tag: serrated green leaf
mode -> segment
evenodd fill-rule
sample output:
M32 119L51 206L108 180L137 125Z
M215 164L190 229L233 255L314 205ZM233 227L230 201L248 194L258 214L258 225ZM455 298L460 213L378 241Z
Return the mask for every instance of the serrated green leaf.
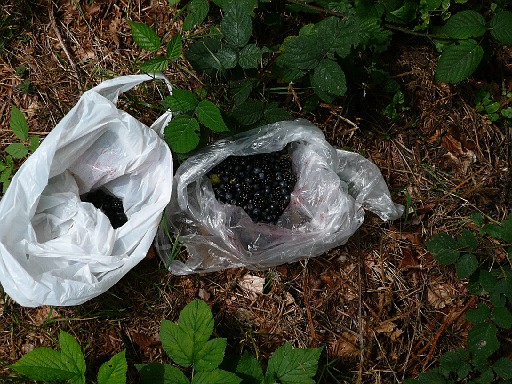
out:
M155 58L147 60L140 65L140 68L143 72L151 74L156 73L162 72L169 66L169 62L167 58L163 56L160 56Z
M483 35L486 29L484 17L478 12L471 10L465 10L452 15L441 29L441 33L445 34L451 38L460 39L465 39L471 37L479 37Z
M222 71L236 67L237 61L237 55L236 51L229 47L223 47L217 52L216 57L218 65L217 69Z
M220 365L224 358L225 349L227 344L227 340L223 338L216 338L206 342L202 348L198 352L194 364L194 369L199 370L208 371L212 371Z
M426 242L427 249L432 253L437 261L441 264L445 265L449 265L455 263L460 256L460 252L458 248L457 242L449 235L445 233L441 233L433 237Z
M464 229L461 233L456 239L458 245L458 249L472 252L473 251L478 247L478 241L474 233L473 232L466 229Z
M482 47L478 45L473 41L465 41L457 45L449 45L440 56L436 70L435 79L442 82L449 83L456 83L468 78L477 68L483 57L484 52Z
M168 44L167 51L167 58L172 61L175 60L179 59L181 55L183 47L182 46L182 39L180 34L176 34L178 35L173 36L169 42Z
M160 337L164 351L176 364L186 367L192 365L193 361L193 342L190 337L181 335L181 332L177 324L167 320L163 320L160 329Z
M496 361L493 365L492 368L496 374L497 375L501 378L507 380L508 380L512 379L512 360L506 357L502 357Z
M34 152L39 146L39 137L34 135L35 136L31 136L29 140L29 145L28 145L30 152Z
M290 36L285 39L283 46L284 50L281 56L280 65L290 68L293 68L303 70L313 69L317 66L323 57L324 53L322 48L322 44L316 36Z
M239 377L243 379L243 384L260 384L264 378L263 371L257 359L248 352L244 350L244 353L240 359L238 363L236 368L236 372Z
M389 29L383 29L381 26L381 21L380 17L376 17L372 15L373 16L361 18L356 18L355 22L359 24L359 44L365 47L372 47L377 52L382 52L386 51L391 39L392 33Z
M183 23L183 30L189 30L193 28L197 25L203 22L207 16L209 11L209 4L208 0L191 0L187 5L187 14Z
M215 132L224 132L229 131L221 115L219 108L214 104L209 101L201 101L198 105L195 111L198 118L200 122L210 129Z
M506 11L500 11L495 14L491 20L490 24L491 30L491 35L497 40L503 44L512 45L512 12Z
M174 112L189 112L195 110L199 102L198 96L194 93L190 91L186 90L178 89L174 89L172 95L168 96L163 100L162 104Z
M239 123L243 125L250 125L254 124L258 122L263 118L264 114L264 107L263 103L257 100L249 99L234 108L231 112L232 117Z
M165 140L172 150L178 153L187 153L196 148L199 143L199 138L200 126L196 119L189 116L177 116L168 124L164 130L164 136Z
M453 352L451 351L444 353L439 359L440 364L442 368L449 372L456 372L457 370L466 359L465 359L463 355L456 351Z
M407 1L400 7L390 12L389 13L396 17L400 22L409 22L414 20L418 9L418 4L414 2Z
M326 94L334 96L339 96L344 95L347 89L345 75L340 66L332 60L323 59L315 69L311 77L311 83L315 91L320 97L325 99L324 95Z
M226 3L224 8L225 14L221 22L221 30L229 45L240 48L245 46L248 42L252 34L252 20L250 14L247 13L246 1L242 0L234 0Z
M440 373L434 371L430 371L428 372L420 373L419 378L421 384L447 384L447 382L446 378L441 375Z
M73 383L85 383L85 376L86 366L84 356L80 347L75 338L68 333L64 331L60 331L59 336L59 344L61 355L61 359L65 364L69 371L74 372L78 375L74 378Z
M186 305L184 309L180 313L178 326L179 325L180 330L192 337L194 341L194 347L199 351L210 337L212 335L214 323L213 316L210 308L203 300L194 300Z
M229 372L218 369L209 372L202 371L198 372L194 377L191 384L239 384L242 380L233 373Z
M11 128L16 137L25 142L28 138L28 133L29 129L27 121L24 115L18 108L13 105L11 108L10 125Z
M130 24L133 39L136 44L143 49L148 50L153 52L158 50L161 45L160 39L155 31L146 24L132 21L128 21L129 26Z
M336 18L326 18L317 24L318 32L318 38L324 43L324 49L331 52L336 52L342 59L349 55L353 47L359 46L360 29L358 24L356 18L347 18L343 20Z
M480 233L489 235L497 239L501 239L507 242L512 243L512 215L508 215L510 216L499 224L490 224L486 225L481 229Z
M136 364L135 366L137 369L141 378L141 384L153 384L157 383L162 384L190 384L190 382L183 372L177 368L173 366L167 364L153 363L147 364Z
M480 227L483 225L483 217L481 213L479 212L475 212L470 216L473 223Z
M469 331L467 341L469 350L473 355L484 359L490 357L493 353L497 351L500 345L496 335L497 333L497 329L495 325L491 323L478 323Z
M471 364L467 362L463 362L458 368L456 371L457 375L460 378L458 379L463 379L465 378L472 372L473 368Z
M240 104L247 100L258 81L252 80L246 80L241 82L232 82L230 85L230 98L235 102L235 107Z
M272 123L280 121L290 120L293 118L292 117L289 112L282 108L278 107L278 106L277 102L271 102L269 103L268 103L264 111L264 118L267 123Z
M68 380L78 376L78 372L70 371L66 364L61 358L61 353L46 347L38 347L25 355L15 363L9 367L17 371L32 380L47 381L59 381Z
M204 72L210 75L213 75L223 68L217 55L217 53L221 47L221 43L219 39L206 38L192 44L186 52L185 50L185 57L197 71Z
M506 329L510 329L512 326L512 314L509 309L504 306L497 306L493 308L492 315L492 319L496 325L497 325L501 328Z
M239 56L239 64L242 68L246 69L253 68L257 68L259 63L261 62L263 53L261 49L254 44L249 44L241 49Z
M292 384L299 383L307 384L309 383L314 384L313 376L317 373L318 361L322 348L308 349L292 348L291 343L287 343L275 350L268 362L268 367L265 377L272 377L277 379L281 384Z
M480 323L485 321L490 314L490 310L488 306L484 303L480 303L477 307L477 308L469 310L466 314L466 319L471 322L474 323Z
M24 144L20 143L10 143L5 149L6 152L13 157L19 159L26 157L28 154L28 149Z
M459 259L456 263L456 274L459 279L466 278L473 274L478 268L478 261L474 254L470 253L464 253Z
M126 384L127 363L125 355L125 349L115 355L108 361L102 364L99 370L97 380L98 384Z
M488 270L484 269L480 269L478 278L478 282L485 292L490 293L494 291L496 287L497 281L496 277L490 272Z

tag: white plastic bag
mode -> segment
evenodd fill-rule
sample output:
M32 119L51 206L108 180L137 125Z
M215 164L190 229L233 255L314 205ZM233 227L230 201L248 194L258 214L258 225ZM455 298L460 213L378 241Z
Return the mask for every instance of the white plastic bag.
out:
M188 274L196 272L207 272L234 267L246 267L250 269L261 269L319 255L334 247L344 244L364 221L364 207L374 212L384 220L394 220L401 216L404 207L393 203L387 186L377 166L358 154L335 149L327 142L319 129L305 120L295 120L272 124L217 142L191 157L178 168L175 176L173 198L165 213L166 220L157 232L156 245L159 255L169 266L169 270L176 274ZM290 153L297 180L290 203L276 224L254 223L242 208L218 202L206 173L229 156L239 156L278 151L284 148L288 143L292 143ZM188 247L188 260L172 260L174 247L169 235L171 231Z
M138 84L156 78L148 75L133 75L108 80L83 94L79 101L48 135L37 149L18 170L0 203L0 281L6 293L22 306L55 305L78 305L104 292L117 282L145 256L154 238L163 210L170 200L172 189L172 158L168 145L157 135L172 117L170 112L164 113L150 128L116 106L119 94L132 88ZM101 188L122 199L128 222L114 230L107 217L90 203L81 202L80 195ZM156 75L158 79L165 80L170 91L170 84L163 75Z

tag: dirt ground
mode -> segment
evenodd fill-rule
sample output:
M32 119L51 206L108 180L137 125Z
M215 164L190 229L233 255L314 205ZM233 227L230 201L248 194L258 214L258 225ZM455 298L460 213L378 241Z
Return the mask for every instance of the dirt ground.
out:
M294 115L307 118L323 129L330 144L361 152L380 167L396 202L409 207L402 219L385 223L368 211L364 223L348 243L316 258L258 272L240 269L183 277L170 275L152 249L146 258L109 291L81 306L24 308L0 293L0 375L7 382L18 382L6 367L37 346L55 347L59 329L73 334L84 350L90 379L94 377L99 365L124 348L129 364L128 383L137 382L134 363L168 361L157 338L161 319L176 320L180 310L194 298L202 298L211 306L215 319L215 335L227 337L230 354L247 350L265 362L275 348L290 340L296 348L325 346L319 376L322 383L396 383L433 367L442 353L464 345L469 327L463 314L475 304L451 268L439 266L425 247L425 240L442 231L457 234L473 212L480 212L486 217L502 221L512 209L512 153L511 128L502 121L493 123L475 110L475 89L485 88L504 105L511 101L500 99L503 88L512 91L512 49L496 48L494 59L470 80L455 86L434 83L433 76L437 54L427 41L405 40L388 54L391 73L402 87L408 109L399 121L384 120L378 110L378 90L369 90L364 97L362 87L349 89L355 101L346 107L324 106L315 114ZM44 138L77 101L83 92L109 77L137 73L136 61L146 57L133 43L127 19L158 25L159 34L175 33L179 25L164 0L77 1L73 0L9 0L0 7L0 16L11 15L19 20L17 29L13 27L0 56L0 151L15 140L9 129L10 107L15 104L27 117L31 133ZM200 79L173 68L165 72L177 88L194 89ZM156 113L141 107L130 112L145 122L151 122ZM253 275L264 279L264 290L245 284Z

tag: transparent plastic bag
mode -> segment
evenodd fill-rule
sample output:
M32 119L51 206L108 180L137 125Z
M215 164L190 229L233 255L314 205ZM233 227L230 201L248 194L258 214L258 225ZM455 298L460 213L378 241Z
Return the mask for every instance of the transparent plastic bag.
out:
M170 112L164 113L150 128L116 106L119 94L128 90L140 83L158 78L166 82L170 90L170 84L164 76L133 75L111 79L84 93L78 102L48 135L37 149L18 170L0 203L0 281L5 292L21 305L32 307L40 305L78 305L104 292L117 282L145 256L153 241L163 210L170 200L172 189L172 158L168 145L157 135L172 117ZM90 203L82 201L80 196L96 189L101 189L121 199L128 222L115 230L106 215Z
M156 247L159 255L174 274L182 275L198 272L208 272L235 267L246 267L250 269L262 269L319 255L334 247L344 244L364 221L364 207L377 214L382 220L393 220L399 218L403 212L403 206L393 203L387 186L377 166L358 154L333 148L325 139L320 129L305 120L277 122L212 144L188 159L178 168L174 180L173 198L165 213L165 218L156 236ZM293 169L297 176L297 181L288 206L276 224L254 223L241 207L221 203L216 199L207 173L229 156L243 156L278 151L284 148L289 142ZM185 261L172 259L176 246L169 234L174 234L187 247L188 257Z

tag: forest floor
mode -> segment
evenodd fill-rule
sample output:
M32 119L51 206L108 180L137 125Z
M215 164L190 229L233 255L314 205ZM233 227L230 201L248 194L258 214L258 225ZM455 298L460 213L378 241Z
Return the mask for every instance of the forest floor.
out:
M437 232L457 233L465 226L471 227L470 215L475 212L501 222L512 208L512 147L510 127L504 119L493 122L475 109L475 90L486 89L499 101L502 90L512 91L512 50L505 47L496 52L495 60L471 79L455 86L433 82L437 54L431 45L405 39L387 54L392 76L398 80L406 98L398 120L383 119L376 108L381 102L361 85L350 90L353 101L348 108L322 107L317 114L294 113L295 117L304 117L321 128L330 144L360 152L380 167L396 202L408 207L402 219L386 223L367 211L364 224L347 243L318 257L257 272L239 268L201 275L175 276L168 272L153 251L110 290L80 306L23 308L0 291L0 377L17 382L5 365L13 363L30 350L41 345L55 348L59 330L70 332L82 346L91 379L102 363L124 348L129 363L128 382L137 382L136 363L167 361L157 336L162 319L177 320L179 312L189 301L200 297L211 306L215 321L215 335L228 338L228 350L237 354L246 349L264 362L277 347L290 340L297 347L324 347L319 372L319 383L395 383L434 367L440 354L464 345L470 325L464 315L473 305L464 281L458 281L452 268L438 265L424 243ZM107 78L138 72L133 63L146 55L134 45L126 19L158 25L163 35L177 29L165 0L124 0L93 2L35 0L23 10L19 27L0 53L0 154L15 139L9 127L10 105L15 105L26 115L31 133L43 139L76 103L83 92ZM195 89L198 79L171 68L165 73L176 88ZM14 0L0 6L1 16L18 13L20 2ZM142 108L131 112L147 124L156 116ZM255 276L264 279L264 289L247 283Z

